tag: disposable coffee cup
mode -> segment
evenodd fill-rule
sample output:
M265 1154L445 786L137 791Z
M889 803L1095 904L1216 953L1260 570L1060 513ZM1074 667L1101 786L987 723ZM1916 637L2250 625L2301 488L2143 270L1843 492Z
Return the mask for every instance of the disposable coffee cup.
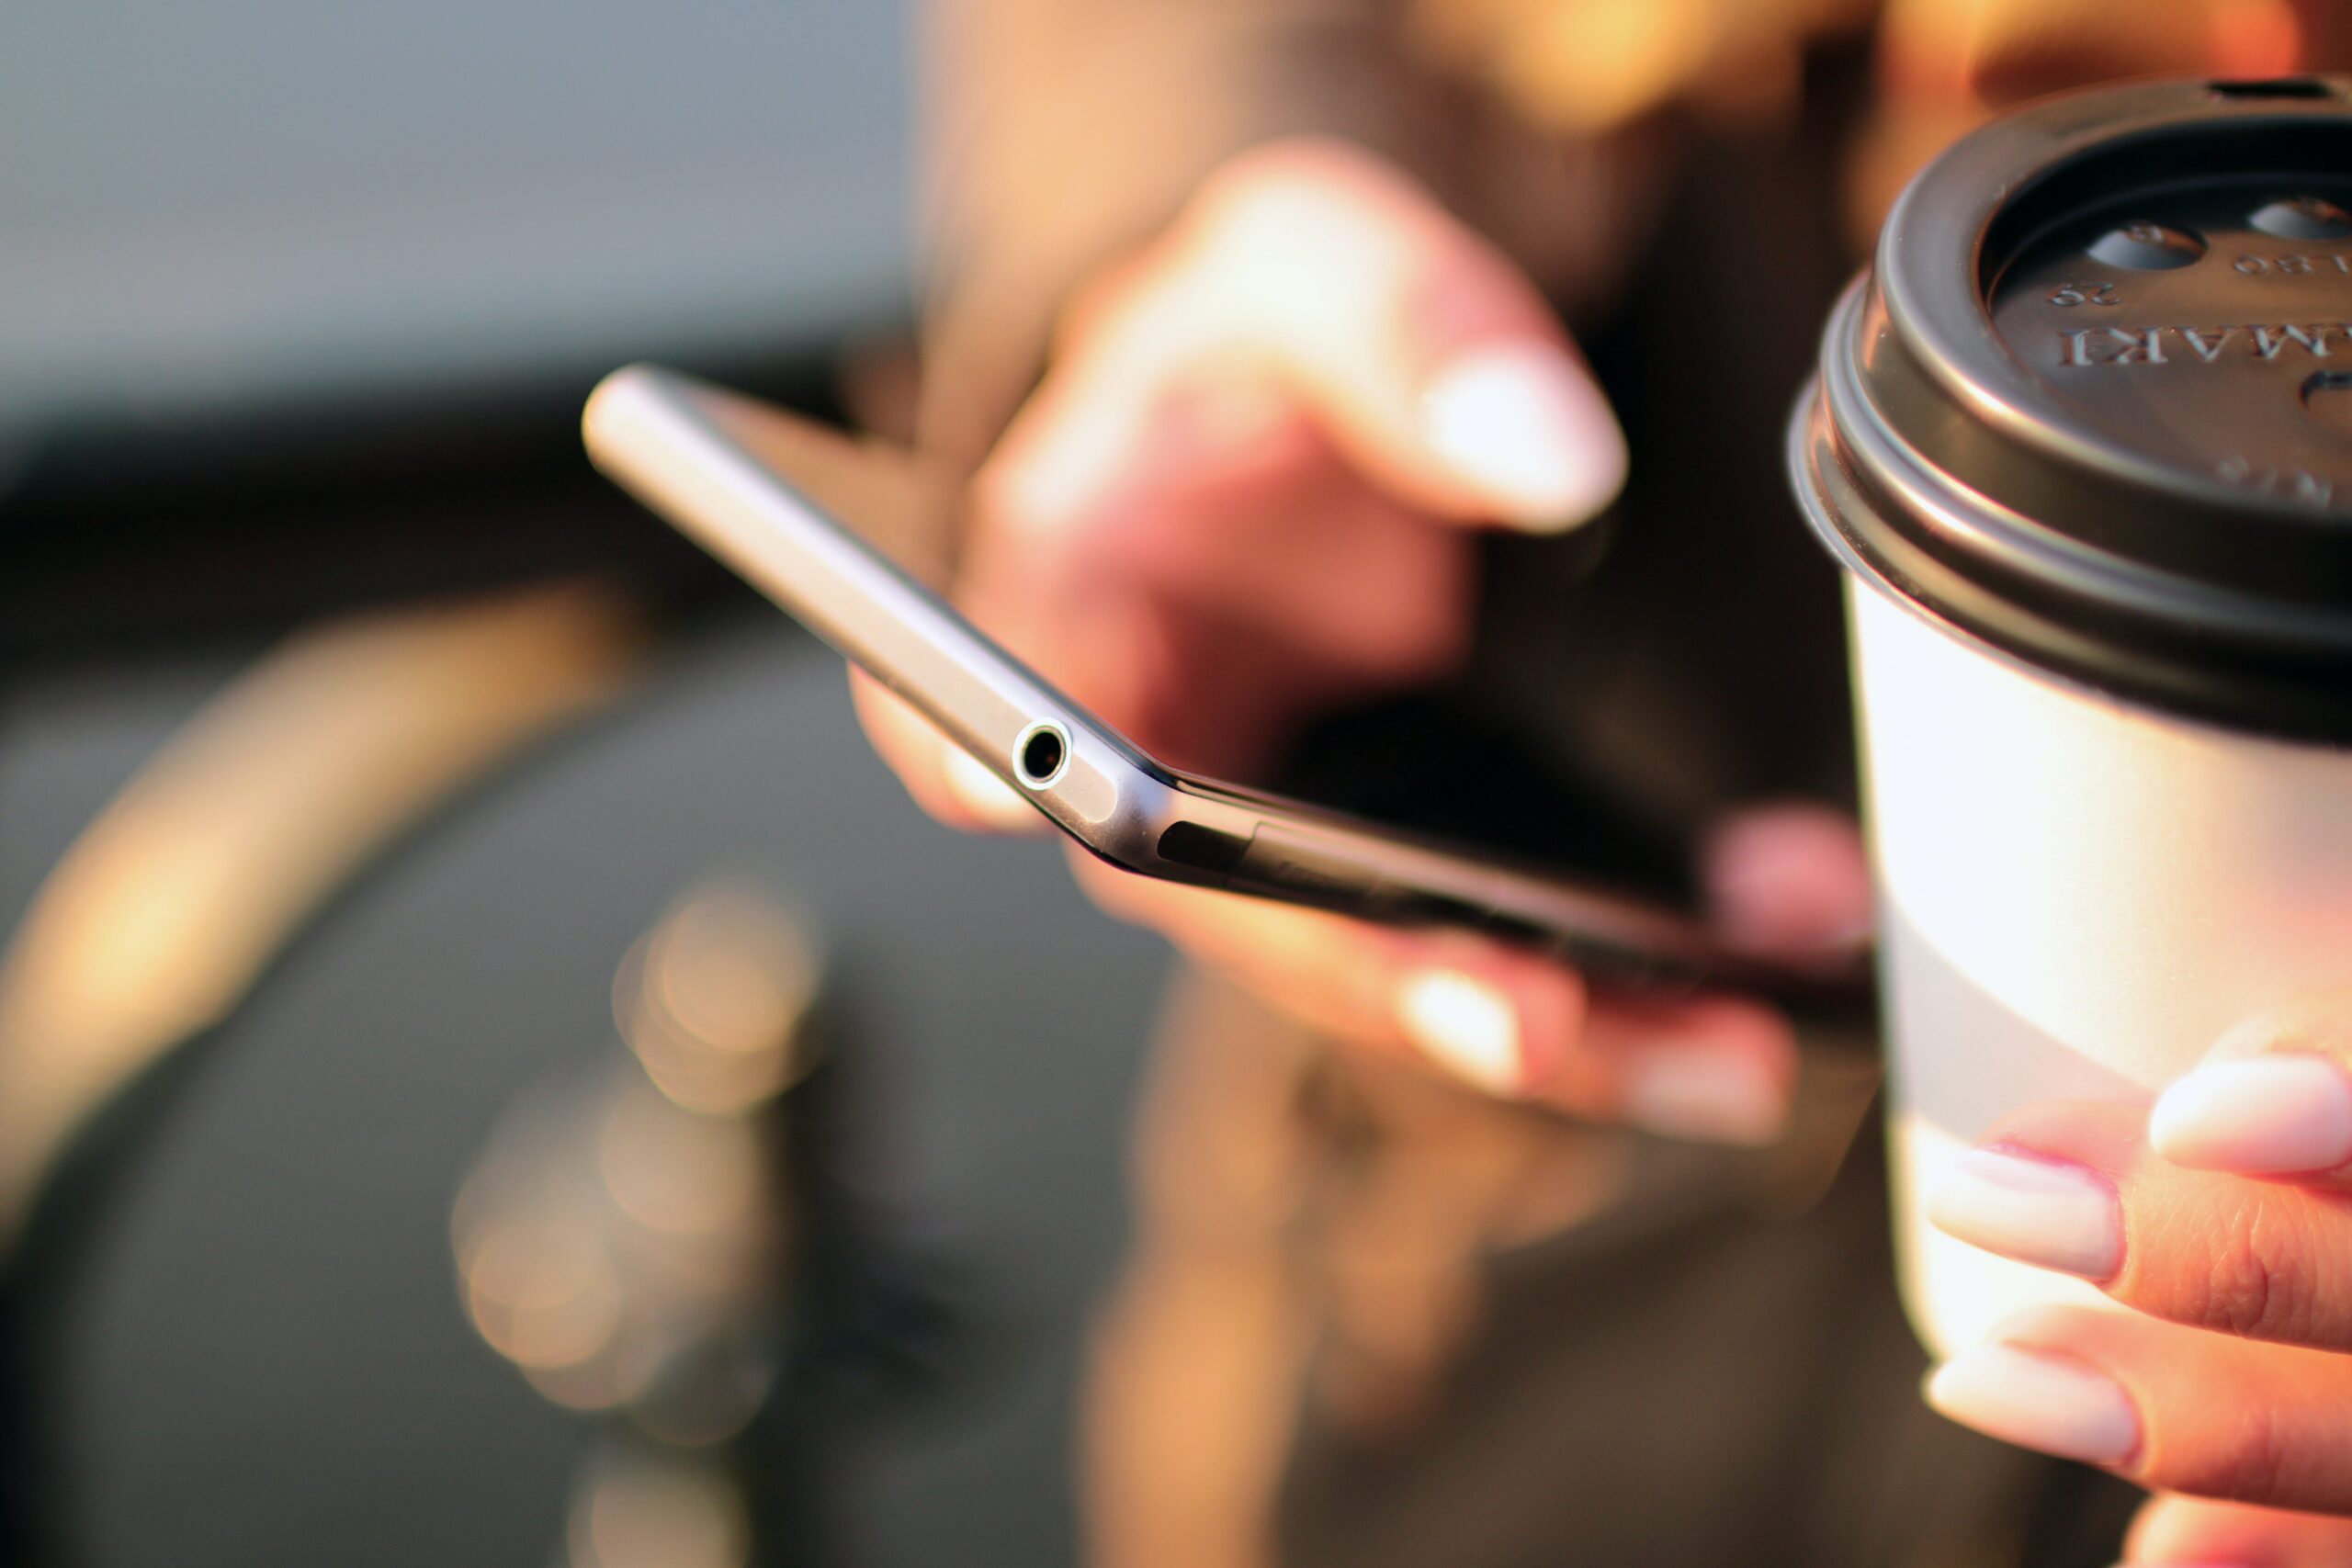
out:
M1918 175L1891 212L1870 270L1838 307L1791 434L1792 475L1814 529L1845 567L1870 840L1876 866L1897 1237L1905 1300L1924 1340L1939 1354L1976 1342L2018 1307L2056 1300L2104 1302L2088 1284L2003 1261L1936 1233L1922 1208L1940 1171L2010 1111L2048 1099L2148 1102L2233 1026L2293 999L2352 987L2352 84L2344 78L2259 83L2158 82L2048 100L1971 135Z

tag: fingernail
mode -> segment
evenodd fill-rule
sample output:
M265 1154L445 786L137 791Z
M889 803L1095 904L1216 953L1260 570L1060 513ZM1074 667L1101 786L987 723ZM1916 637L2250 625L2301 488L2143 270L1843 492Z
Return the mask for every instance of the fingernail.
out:
M1399 1027L1420 1052L1458 1076L1493 1093L1510 1094L1521 1092L1524 1079L1520 1027L1510 998L1493 986L1453 970L1432 969L1409 973L1398 985L1393 1004Z
M1419 411L1428 445L1465 479L1496 500L1509 521L1531 532L1564 531L1589 519L1611 502L1624 482L1628 458L1622 429L1596 387L1561 349L1549 344L1516 344L1475 349L1442 366L1426 385Z
M2150 1119L2149 1134L2154 1149L2172 1163L2193 1168L2252 1174L2316 1172L2352 1163L2352 1079L2332 1060L2318 1055L2281 1055L2209 1064L2175 1083L2158 1099Z
M951 749L945 754L943 770L945 784L961 807L982 823L1001 831L1020 831L1037 826L1038 815L1035 807L1014 788L968 754Z
M2124 1246L2120 1200L2113 1185L2095 1170L2068 1163L2040 1159L1996 1149L1970 1149L1953 1161L1928 1194L1927 1212L1931 1222L1949 1235L2007 1258L2093 1280L2109 1279L2120 1269Z
M1927 1382L1926 1398L1936 1410L1959 1423L2020 1447L2095 1464L2119 1465L2132 1459L2141 1443L2139 1415L2120 1384L2071 1358L1996 1343L1973 1347L1937 1370Z
M1788 1088L1781 1076L1752 1053L1703 1048L1657 1047L1640 1052L1626 1062L1620 1111L1629 1123L1669 1137L1753 1146L1770 1143L1780 1134L1787 1115Z

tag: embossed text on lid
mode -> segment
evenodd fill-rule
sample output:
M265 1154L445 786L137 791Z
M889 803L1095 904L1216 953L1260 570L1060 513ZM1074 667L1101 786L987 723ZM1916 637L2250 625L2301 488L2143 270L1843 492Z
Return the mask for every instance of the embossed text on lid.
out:
M1871 270L1840 306L1824 340L1819 382L1791 430L1792 471L1816 531L1847 565L1886 592L2016 657L2129 699L2264 732L2352 743L2352 79L2300 78L2285 83L2144 82L2044 100L1965 137L1925 168L1894 206Z
M2352 224L2341 242L2287 239L2256 220L2290 206L2311 215L2344 211L2330 196L2352 202L2352 175L2321 197L2302 183L2280 196L2278 177L2257 174L2231 178L2200 178L2099 204L2046 228L2002 268L1987 301L1996 329L2056 404L2134 446L2154 464L2323 510L2352 496L2352 445L2337 428L2308 419L2302 387L2312 373L2352 365Z

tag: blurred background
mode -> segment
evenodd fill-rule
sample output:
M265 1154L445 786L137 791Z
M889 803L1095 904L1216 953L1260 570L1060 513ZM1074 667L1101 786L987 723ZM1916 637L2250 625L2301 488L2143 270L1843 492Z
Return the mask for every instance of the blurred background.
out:
M2132 1499L1928 1416L1892 1288L1867 1053L1822 1041L1792 1135L1761 1153L1713 1151L1572 1121L1341 1051L1210 983L1180 987L1139 1115L1165 952L1086 907L1050 847L957 836L924 819L861 739L838 660L587 468L576 422L600 375L650 358L888 437L913 426L913 121L959 156L956 88L1035 110L933 191L944 278L931 320L934 446L971 457L1023 387L1061 289L1163 217L1227 139L1348 118L1341 95L1546 265L1636 453L1620 550L1491 542L1492 690L1451 692L1492 726L1419 739L1379 705L1306 738L1287 783L1400 820L1616 844L1735 789L1710 761L1756 743L1749 795L1842 790L1845 683L1829 567L1788 515L1778 453L1786 399L1884 200L1923 156L2002 104L2068 82L2231 59L2341 58L2340 7L2272 0L1532 0L1137 7L1126 28L976 0L1020 47L911 70L910 6L866 0L418 0L392 8L254 0L78 0L0 13L0 1565L543 1564L594 1568L1061 1563L1101 1562L1413 1562L2105 1563ZM1717 530L1735 516L1757 563L1812 574L1822 613L1792 613ZM1590 760L1620 768L1619 791L1565 794Z
M887 426L910 305L905 17L858 0L322 7L274 0L88 0L14 10L0 26L0 1562L238 1563L1048 1562L1071 1557L1068 1430L1086 1308L1120 1251L1125 1114L1162 960L1155 944L1086 911L1052 853L931 829L858 739L837 662L586 471L575 413L594 377L632 357L662 358L830 415L848 388Z

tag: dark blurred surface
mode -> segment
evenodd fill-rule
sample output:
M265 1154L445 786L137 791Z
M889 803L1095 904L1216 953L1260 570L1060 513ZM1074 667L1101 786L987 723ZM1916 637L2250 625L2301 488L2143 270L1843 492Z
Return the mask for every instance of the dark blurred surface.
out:
M945 1384L920 1407L843 1434L826 1523L845 1562L1041 1563L1070 1556L1067 1429L1084 1310L1120 1247L1124 1114L1161 961L1154 944L1085 908L1046 845L960 840L922 819L860 741L834 661L782 625L737 618L673 656L626 705L445 814L349 891L142 1117L135 1145L114 1151L64 1254L62 1330L35 1385L35 1435L64 1464L40 1493L77 1561L104 1564L544 1561L556 1548L585 1427L541 1402L469 1329L449 1262L449 1203L499 1112L535 1077L612 1053L611 974L633 938L685 885L713 871L750 875L801 897L839 954L839 979L860 1010L875 1156L911 1241L954 1262L972 1321ZM17 908L74 827L235 660L216 655L19 684L0 749L0 795L8 817L0 893Z

